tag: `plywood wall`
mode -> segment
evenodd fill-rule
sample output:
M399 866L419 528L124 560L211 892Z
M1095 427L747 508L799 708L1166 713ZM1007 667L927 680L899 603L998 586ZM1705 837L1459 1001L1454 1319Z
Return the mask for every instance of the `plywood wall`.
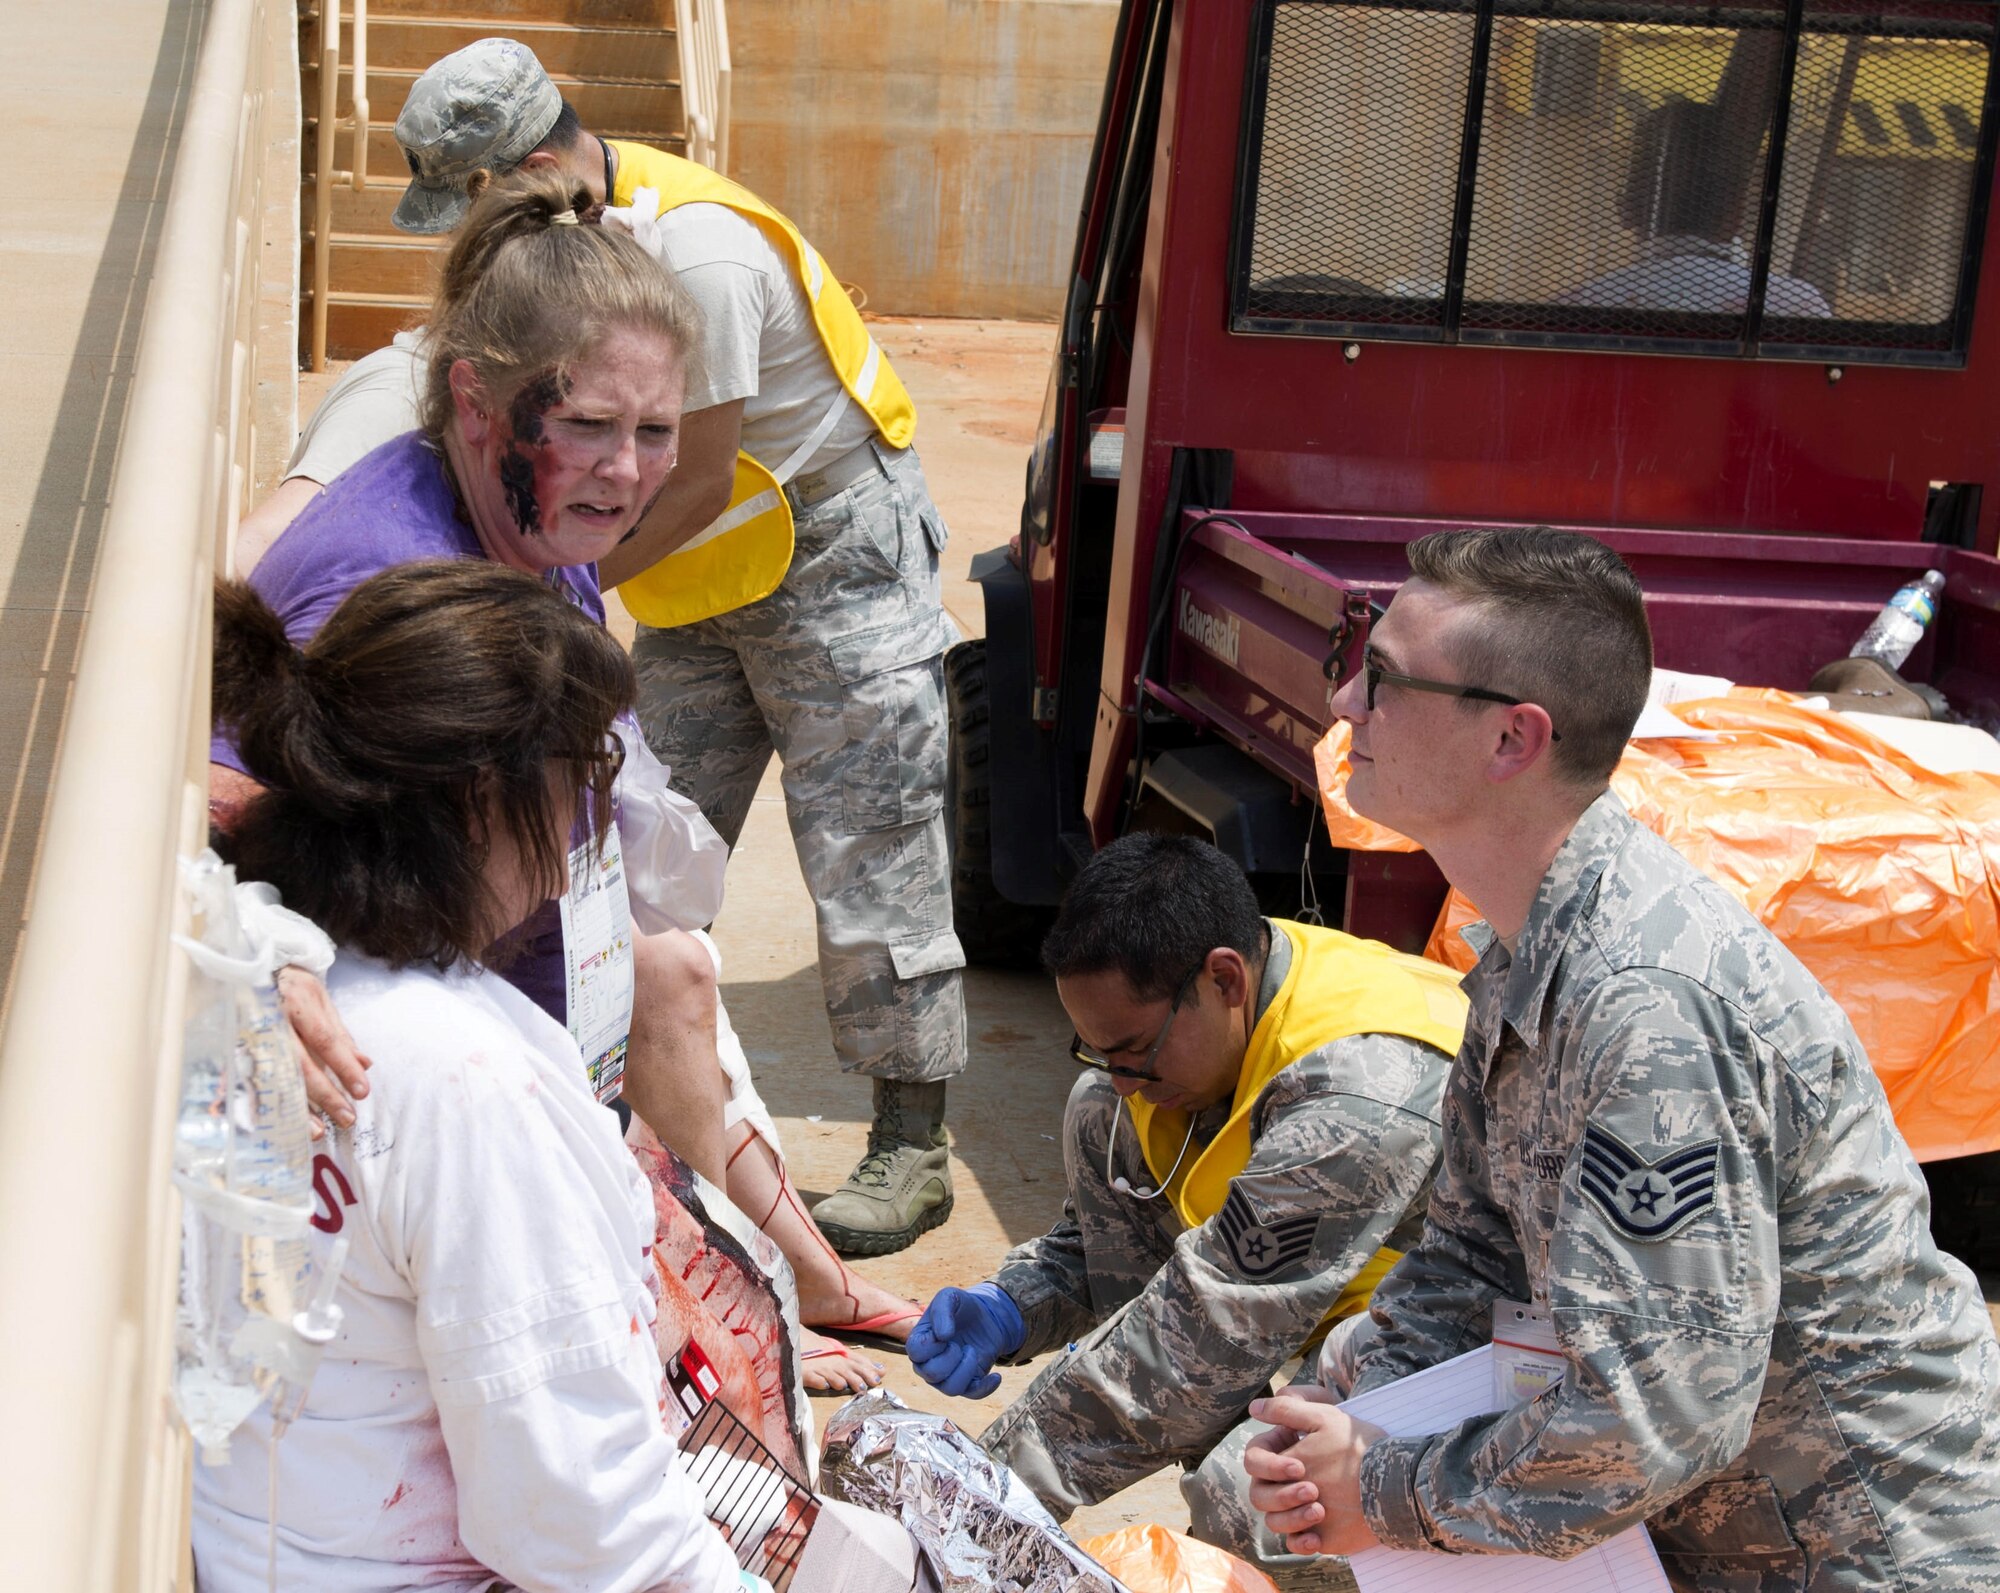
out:
M1055 319L1059 314L1118 6L1115 0L728 0L734 62L731 174L791 216L844 280L862 287L871 313Z

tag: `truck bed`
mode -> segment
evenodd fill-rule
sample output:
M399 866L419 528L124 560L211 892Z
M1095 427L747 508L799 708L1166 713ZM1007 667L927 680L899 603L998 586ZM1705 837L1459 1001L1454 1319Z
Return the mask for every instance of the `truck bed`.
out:
M1262 512L1190 513L1185 516L1161 660L1145 681L1149 696L1242 750L1307 793L1315 789L1311 750L1328 728L1331 690L1358 665L1367 630L1367 601L1386 605L1407 574L1406 544L1434 530L1466 528L1467 523ZM1902 673L1940 689L1959 713L1990 728L2000 727L2000 559L1936 545L1580 527L1619 551L1644 587L1660 667L1726 676L1739 683L1802 690L1819 666L1843 656L1891 593L1929 568L1941 568L1948 578L1940 613Z
M1329 726L1333 689L1359 666L1372 603L1386 605L1407 574L1406 544L1433 530L1462 528L1466 523L1288 513L1191 511L1184 517L1162 646L1144 682L1146 696L1178 717L1240 750L1291 786L1300 803L1318 801L1312 750ZM1968 720L2000 731L2000 559L1930 544L1572 527L1598 536L1627 559L1643 585L1661 667L1724 676L1741 683L1802 690L1818 667L1844 655L1890 594L1928 568L1942 568L1948 579L1939 615L1903 671L1910 680L1931 683ZM1444 881L1426 854L1350 852L1338 859L1344 895L1339 918L1348 931L1420 950L1445 896Z

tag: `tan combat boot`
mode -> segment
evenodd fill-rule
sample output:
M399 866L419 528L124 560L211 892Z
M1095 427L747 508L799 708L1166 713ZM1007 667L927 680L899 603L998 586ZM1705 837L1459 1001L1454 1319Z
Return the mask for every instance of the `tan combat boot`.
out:
M946 1085L942 1082L912 1084L880 1079L874 1081L874 1115L865 1156L840 1188L813 1208L812 1217L831 1245L842 1254L861 1256L889 1254L904 1249L923 1233L944 1223L954 1205L943 1116Z

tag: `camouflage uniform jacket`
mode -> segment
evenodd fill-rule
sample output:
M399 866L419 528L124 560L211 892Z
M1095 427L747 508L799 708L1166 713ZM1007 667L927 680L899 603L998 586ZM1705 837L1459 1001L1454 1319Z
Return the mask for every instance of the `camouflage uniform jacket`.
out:
M2000 1348L1971 1273L1931 1242L1926 1186L1848 1020L1811 975L1727 893L1633 820L1608 792L1585 813L1550 867L1511 957L1495 938L1466 982L1472 1015L1445 1097L1445 1154L1422 1241L1374 1294L1375 1341L1360 1352L1356 1392L1435 1363L1484 1341L1496 1298L1530 1299L1551 1310L1568 1369L1563 1382L1530 1403L1432 1437L1378 1441L1362 1462L1363 1510L1390 1546L1566 1555L1644 1519L1674 1581L1685 1588L1810 1590L2000 1588Z
M1413 1242L1438 1152L1438 1101L1451 1059L1435 1047L1398 1036L1362 1033L1321 1047L1280 1070L1253 1103L1251 1155L1215 1218L1186 1230L1166 1197L1146 1202L1108 1187L1106 1136L1116 1127L1113 1174L1141 1187L1152 1183L1128 1114L1104 1075L1079 1078L1064 1118L1067 1203L1053 1230L1010 1251L995 1276L1023 1312L1027 1335L1015 1362L1076 1339L986 1431L981 1442L1017 1472L1059 1519L1175 1461L1195 1465L1245 1414L1283 1365L1306 1345L1346 1285L1384 1244ZM1274 931L1255 1014L1260 1017L1283 983L1292 947ZM1227 1101L1195 1122L1197 1142L1214 1133L1229 1112Z

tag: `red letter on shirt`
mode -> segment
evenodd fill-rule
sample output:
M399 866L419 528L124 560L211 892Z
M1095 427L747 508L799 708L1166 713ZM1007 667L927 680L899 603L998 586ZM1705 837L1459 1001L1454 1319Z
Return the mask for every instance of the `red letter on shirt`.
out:
M317 1153L313 1161L313 1188L319 1208L311 1220L313 1227L328 1234L338 1233L344 1225L344 1207L356 1204L356 1198L348 1181L336 1163L326 1153ZM340 1199L335 1199L335 1185Z

